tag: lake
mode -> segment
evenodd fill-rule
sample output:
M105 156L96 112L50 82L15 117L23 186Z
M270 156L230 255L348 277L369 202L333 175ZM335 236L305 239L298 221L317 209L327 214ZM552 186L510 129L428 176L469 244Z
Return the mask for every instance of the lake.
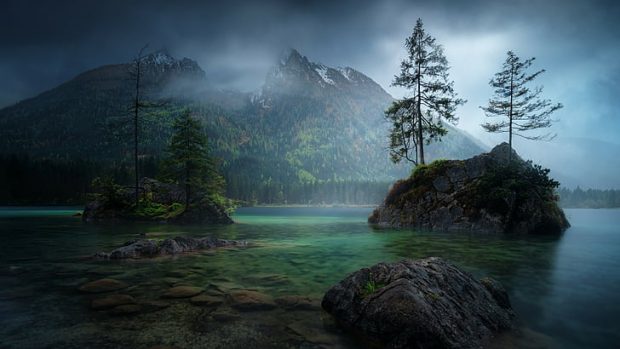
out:
M453 262L479 277L491 276L501 281L508 291L522 328L521 334L498 338L497 347L560 348L616 348L620 340L620 210L565 210L572 227L559 237L516 236L434 233L405 230L376 230L365 224L370 208L242 208L233 217L239 224L228 226L183 226L148 224L86 224L73 215L79 208L1 208L0 216L0 348L151 348L161 344L177 347L233 348L237 347L354 348L360 344L339 330L317 305L327 289L353 271L383 261L440 256ZM182 235L212 235L220 238L248 240L250 247L203 252L174 257L135 261L98 261L87 258L96 252L111 250L145 232L151 239ZM160 297L171 286L180 284L202 287L215 297L240 289L255 290L276 298L295 296L307 298L312 306L293 310L277 309L239 313L223 304L213 308L191 304L187 299L167 300ZM122 316L90 309L90 302L99 296L80 293L76 289L84 283L103 278L113 278L131 285L123 291L146 305L138 314Z

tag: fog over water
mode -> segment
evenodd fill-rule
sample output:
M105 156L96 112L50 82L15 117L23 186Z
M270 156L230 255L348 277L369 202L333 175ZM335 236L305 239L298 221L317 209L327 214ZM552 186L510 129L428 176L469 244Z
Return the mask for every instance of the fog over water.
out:
M543 96L565 106L553 116L559 120L551 130L559 135L553 142L514 141L521 155L553 169L554 174L569 186L620 188L620 147L619 86L620 70L620 3L613 1L518 1L354 1L330 2L240 1L214 2L192 1L177 2L159 1L83 1L78 4L67 1L9 1L3 3L0 19L0 106L4 107L53 87L86 70L105 64L128 61L145 42L153 49L165 48L175 57L188 57L196 60L206 72L210 83L218 88L251 91L259 88L267 72L284 48L294 47L311 60L334 66L350 66L370 76L395 97L402 97L407 91L389 86L404 54L403 44L418 17L422 18L426 28L445 48L456 90L468 103L459 109L460 127L491 147L507 137L484 133L480 125L486 119L479 106L486 103L492 92L487 82L499 68L508 50L514 50L521 58L537 57L533 69L547 69L535 82L544 86Z

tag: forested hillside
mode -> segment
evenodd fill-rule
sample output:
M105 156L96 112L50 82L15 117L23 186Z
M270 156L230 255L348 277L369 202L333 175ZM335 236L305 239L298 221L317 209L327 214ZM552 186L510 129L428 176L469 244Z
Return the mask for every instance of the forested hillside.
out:
M395 165L389 161L387 149L387 127L382 114L393 98L370 78L352 68L331 68L311 61L294 50L285 53L269 73L262 88L254 93L219 91L210 87L204 71L191 59L176 60L163 51L144 57L144 92L149 100L167 103L141 114L139 131L141 175L154 176L170 135L172 122L181 108L188 107L203 123L211 149L227 181L227 195L251 203L348 203L377 203L387 190L388 182L407 175L411 169L409 164ZM0 182L9 184L0 193L0 203L48 203L81 202L93 176L105 173L113 176L121 183L130 183L131 119L128 110L132 97L132 82L129 77L130 64L116 64L90 70L53 89L0 111ZM428 149L429 158L466 158L483 150L472 138L455 128L451 128L443 142L431 145ZM56 177L70 170L73 183L64 183Z

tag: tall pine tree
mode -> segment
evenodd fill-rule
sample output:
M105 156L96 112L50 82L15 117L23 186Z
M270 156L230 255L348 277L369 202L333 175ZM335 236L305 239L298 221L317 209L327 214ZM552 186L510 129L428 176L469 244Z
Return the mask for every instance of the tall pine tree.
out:
M487 117L502 117L506 119L496 122L488 122L481 125L487 132L498 133L508 133L510 149L512 149L512 139L513 135L532 140L550 140L556 136L550 133L534 136L527 136L521 132L542 128L549 128L553 121L549 116L554 112L563 107L561 103L553 104L547 99L540 99L539 96L542 92L542 86L536 87L532 90L526 86L546 70L540 70L530 74L526 72L536 58L531 58L523 61L511 51L508 51L506 59L502 66L502 70L495 74L489 83L494 89L494 96L486 107L480 107L485 113Z
M193 198L206 195L222 195L225 183L223 178L218 172L213 159L209 157L207 138L203 131L200 121L192 117L189 109L184 109L173 125L173 133L168 150L169 156L164 163L164 170L165 176L184 187L185 191L185 207L188 208Z
M395 101L386 112L386 117L392 124L390 139L390 152L392 161L400 162L403 158L417 165L425 163L424 150L424 145L442 138L447 132L442 120L453 123L457 123L458 119L454 114L457 107L467 101L458 98L453 87L453 82L449 80L448 67L448 62L444 55L442 46L436 43L434 38L427 34L424 30L422 20L418 19L410 37L406 39L405 45L408 56L402 61L400 75L395 76L392 85L406 88L412 92L412 96Z

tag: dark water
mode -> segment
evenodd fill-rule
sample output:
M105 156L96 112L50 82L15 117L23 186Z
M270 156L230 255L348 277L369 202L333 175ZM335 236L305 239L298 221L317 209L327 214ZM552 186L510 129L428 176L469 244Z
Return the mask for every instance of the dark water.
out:
M172 284L188 284L222 292L238 289L251 289L276 297L301 294L317 304L327 288L351 272L377 262L431 256L447 258L478 276L490 275L500 280L508 290L523 327L522 335L497 339L496 347L616 348L620 340L620 210L566 210L572 226L562 237L528 237L430 233L401 230L372 230L365 222L369 208L264 208L240 209L235 218L240 224L223 227L190 227L136 224L116 225L88 225L71 216L77 209L6 209L0 211L0 348L148 348L164 344L184 348L323 347L334 348L359 346L351 338L340 332L319 309L288 311L281 309L238 313L224 304L216 308L192 305L187 299L165 300L166 308L130 316L116 316L89 308L90 301L98 296L80 294L76 289L86 282L106 277L125 281L131 286L122 292L134 296L139 302L162 301L160 297ZM93 261L84 257L99 251L112 249L144 232L154 239L181 235L214 235L222 238L246 239L252 243L250 248L222 250L155 260L114 262Z

